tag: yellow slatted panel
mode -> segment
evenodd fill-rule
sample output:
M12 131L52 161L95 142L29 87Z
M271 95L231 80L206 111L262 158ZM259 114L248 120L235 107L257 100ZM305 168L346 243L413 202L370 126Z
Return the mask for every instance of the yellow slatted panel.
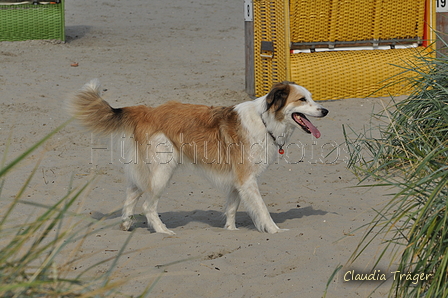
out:
M287 28L288 19L286 15L287 7L286 9L284 0L265 1L263 0L256 0L253 2L254 8L254 39L255 91L257 96L262 96L268 92L274 83L287 80L287 70L289 57L287 45L287 39L289 39L289 32ZM273 42L274 48L273 58L261 57L261 41Z
M407 38L422 37L423 29L425 0L408 0L404 1L400 0L290 0L290 6L291 14L290 33L292 42L348 41L378 39Z
M388 79L398 75L403 78L413 73L401 74L405 69L396 66L401 66L405 67L414 63L418 63L416 56L427 54L430 50L423 47L409 49L377 50L345 51L333 52L300 53L291 55L291 79L297 83L304 86L312 92L314 100L323 100L349 98L359 98L371 96L379 97L380 96L399 95L408 94L410 90L398 84L383 88L388 83ZM393 80L397 80L396 76Z
M384 86L384 81L400 73L402 69L393 65L405 65L406 61L411 64L417 51L427 51L422 47L415 49L407 49L319 52L315 53L289 54L289 42L324 42L403 38L424 38L425 2L429 0L273 0L253 0L254 12L254 38L255 96L265 95L274 83L289 79L308 88L317 100L370 96ZM406 94L409 90L397 85L375 93L375 96L381 96ZM261 57L260 52L262 41L273 42L274 52L273 58ZM435 15L434 11L428 13Z
M375 9L375 0L362 0L338 1L332 0L332 13L331 20L330 37L329 41L351 41L372 39L373 35L373 20ZM329 2L328 0L323 2Z
M330 37L331 7L331 1L320 1L316 0L312 1L308 0L295 0L290 2L290 27L291 41L296 42L314 42L329 41Z
M378 3L378 7L375 16L375 25L378 31L378 35L374 38L386 39L397 38L414 38L416 37L423 38L425 6L425 0L409 0L405 1L389 0L376 0Z

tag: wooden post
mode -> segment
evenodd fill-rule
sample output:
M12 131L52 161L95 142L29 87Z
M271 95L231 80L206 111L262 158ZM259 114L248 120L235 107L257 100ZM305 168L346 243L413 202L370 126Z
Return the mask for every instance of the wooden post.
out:
M254 32L253 9L252 0L244 0L245 39L245 89L248 94L253 97L255 96L255 77L254 54Z
M436 22L437 40L436 45L437 51L441 53L448 54L448 12L437 12L436 15Z
M435 31L436 29L437 37L436 46L438 54L447 54L448 52L448 1L444 0L432 0L435 5L436 9L436 26Z

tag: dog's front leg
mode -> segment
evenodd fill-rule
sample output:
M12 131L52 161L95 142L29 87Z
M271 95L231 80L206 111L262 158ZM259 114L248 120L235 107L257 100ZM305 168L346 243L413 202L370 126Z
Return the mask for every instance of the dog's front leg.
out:
M238 192L236 189L232 188L227 194L227 201L225 210L226 220L225 228L229 230L238 230L235 224L235 221L236 213L240 203L240 197Z
M255 177L250 177L244 181L238 189L240 195L243 203L249 215L252 219L256 227L260 232L275 233L285 231L277 226L272 219L259 191L257 181Z

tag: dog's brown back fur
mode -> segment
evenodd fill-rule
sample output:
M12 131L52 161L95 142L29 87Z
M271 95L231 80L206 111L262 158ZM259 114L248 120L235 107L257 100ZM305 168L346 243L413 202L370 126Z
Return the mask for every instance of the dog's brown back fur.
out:
M134 136L135 140L139 145L139 153L144 154L153 134L162 133L171 141L178 152L186 157L192 162L199 164L206 164L217 170L236 170L236 165L245 163L244 144L245 137L240 125L238 115L233 106L227 107L211 107L203 105L187 104L171 101L154 108L141 105L113 109L100 95L99 86L89 85L72 97L69 103L69 112L87 128L92 131L100 134L125 133Z

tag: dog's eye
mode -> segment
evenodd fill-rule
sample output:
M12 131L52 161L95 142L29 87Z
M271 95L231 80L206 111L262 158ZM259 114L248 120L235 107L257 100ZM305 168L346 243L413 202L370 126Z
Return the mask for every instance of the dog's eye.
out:
M307 98L303 97L299 99L299 101L303 101L304 102L307 100L305 99Z

